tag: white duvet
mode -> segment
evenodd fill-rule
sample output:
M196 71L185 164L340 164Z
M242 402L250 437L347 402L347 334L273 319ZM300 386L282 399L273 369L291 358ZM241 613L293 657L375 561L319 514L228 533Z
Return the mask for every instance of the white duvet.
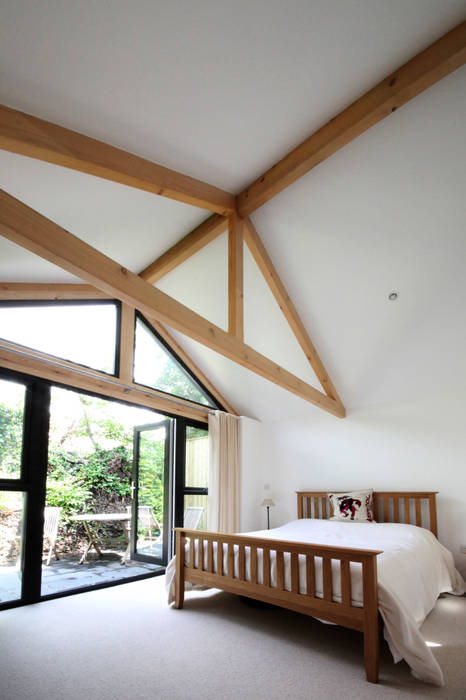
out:
M419 631L420 626L434 606L439 594L446 592L460 595L466 591L464 581L454 567L452 554L441 545L430 531L411 525L388 523L363 523L310 519L299 519L278 528L241 534L265 538L366 549L384 550L377 556L378 584L378 606L384 622L384 634L396 662L404 658L409 665L414 676L426 682L443 686L443 674L431 650L425 643ZM351 564L352 598L354 605L362 605L362 584L361 567L356 564ZM174 583L175 567L173 558L167 568L166 577L169 603L174 601ZM340 600L339 564L334 560L333 599ZM300 555L300 586L302 594L306 592L305 558ZM322 574L318 567L321 560L316 559L316 595L322 598ZM276 572L274 552L271 556L271 584L276 586ZM291 590L289 566L285 570L285 589ZM246 558L246 577L249 581L249 563ZM238 553L235 551L235 571L238 565ZM260 573L263 567L257 566ZM186 557L190 554L187 548Z

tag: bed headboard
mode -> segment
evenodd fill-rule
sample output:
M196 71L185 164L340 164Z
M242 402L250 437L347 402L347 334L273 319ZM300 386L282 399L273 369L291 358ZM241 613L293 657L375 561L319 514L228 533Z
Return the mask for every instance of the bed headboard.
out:
M437 537L436 492L373 492L374 515L376 522L387 522L411 524L428 529ZM326 493L345 493L340 489L335 491L321 492L297 492L297 502L298 518L313 518L326 519L331 517L330 503Z

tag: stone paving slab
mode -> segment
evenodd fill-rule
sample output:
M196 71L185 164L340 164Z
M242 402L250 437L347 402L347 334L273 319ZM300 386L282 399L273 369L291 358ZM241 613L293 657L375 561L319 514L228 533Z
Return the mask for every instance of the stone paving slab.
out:
M76 588L82 588L128 578L153 572L160 570L161 567L155 564L131 560L124 564L121 563L121 553L113 552L104 552L102 558L92 559L80 565L78 556L52 561L50 565L42 567L42 578L41 595L48 595L70 590ZM19 599L21 590L21 575L15 566L1 566L0 571L0 602L8 602Z

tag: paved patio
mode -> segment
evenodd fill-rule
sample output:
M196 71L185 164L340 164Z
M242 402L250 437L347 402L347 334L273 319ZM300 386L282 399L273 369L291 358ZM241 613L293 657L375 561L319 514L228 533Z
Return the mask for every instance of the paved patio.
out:
M42 566L42 578L41 595L47 595L77 588L81 588L125 579L157 571L163 567L150 563L131 560L124 564L121 563L121 559L118 553L104 551L102 558L91 559L79 565L79 557L63 559L51 562L51 566Z
M125 579L158 571L162 568L158 565L145 562L131 560L124 564L121 563L121 553L113 551L104 551L101 559L91 554L89 560L79 565L80 554L57 560L53 559L50 565L42 567L42 578L41 595L48 595L62 592L77 588L81 588ZM0 602L16 600L20 597L21 583L20 573L15 566L1 566L0 571Z

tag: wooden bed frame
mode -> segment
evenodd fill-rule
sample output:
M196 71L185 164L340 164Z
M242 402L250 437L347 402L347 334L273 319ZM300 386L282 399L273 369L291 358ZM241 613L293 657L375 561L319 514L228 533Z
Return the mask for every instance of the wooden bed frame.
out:
M216 588L283 607L363 632L364 638L364 658L367 681L378 682L379 664L379 626L377 584L377 556L380 550L365 550L259 538L243 535L176 528L176 553L183 552L189 540L189 563L185 564L184 557L176 556L175 608L183 608L185 582ZM437 537L436 492L374 492L374 517L379 522L401 522L429 528ZM298 518L310 517L324 519L330 516L327 492L297 492ZM362 567L363 607L352 606L350 563L359 563ZM341 603L332 599L332 560L339 561L339 574L341 578ZM323 597L316 597L315 584L315 557L322 559ZM300 593L299 554L306 557L306 593ZM291 568L291 591L284 590L285 573L284 554L289 555ZM277 586L271 586L271 552L276 552ZM246 580L246 550L250 558L251 580ZM238 552L238 568L234 571L235 546ZM258 582L258 567L262 566L262 583ZM262 562L258 561L258 551L262 551ZM224 552L226 552L226 567L224 567ZM216 571L214 571L214 555L216 559Z

